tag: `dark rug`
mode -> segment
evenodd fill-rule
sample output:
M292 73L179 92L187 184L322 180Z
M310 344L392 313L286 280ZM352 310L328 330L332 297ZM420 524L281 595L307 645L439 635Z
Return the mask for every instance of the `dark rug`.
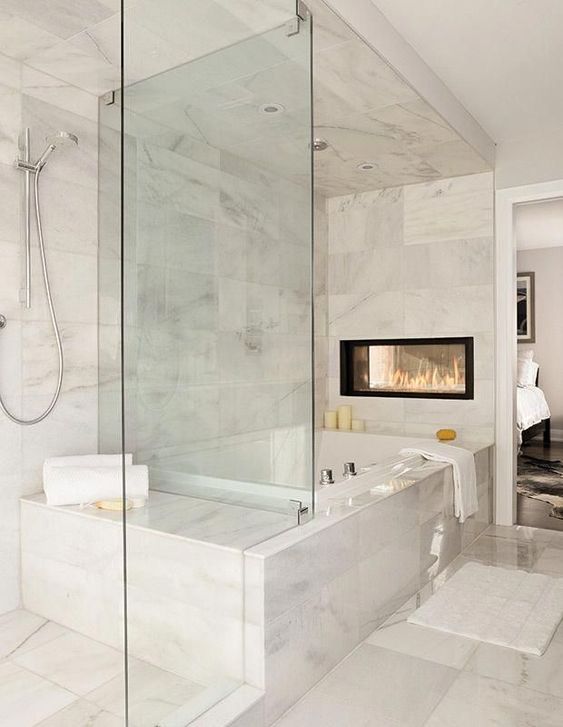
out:
M549 516L563 519L563 462L559 460L546 460L523 454L518 457L517 492L522 495L547 502L552 506Z

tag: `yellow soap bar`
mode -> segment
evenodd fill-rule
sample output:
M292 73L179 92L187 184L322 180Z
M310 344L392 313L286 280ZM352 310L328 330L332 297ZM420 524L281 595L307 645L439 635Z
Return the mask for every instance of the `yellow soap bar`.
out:
M457 435L456 431L452 429L441 429L436 432L436 436L438 440L443 441L452 441L456 439Z
M95 503L96 508L104 510L117 511L123 511L123 499L115 499L113 500L100 500ZM130 500L126 500L125 510L132 509L133 505Z

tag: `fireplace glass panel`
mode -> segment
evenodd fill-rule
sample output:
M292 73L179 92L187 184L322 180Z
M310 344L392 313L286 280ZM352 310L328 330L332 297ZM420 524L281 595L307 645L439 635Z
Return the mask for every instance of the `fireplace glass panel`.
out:
M405 339L398 341L342 341L342 395L455 398L473 398L473 341L469 338L451 339Z

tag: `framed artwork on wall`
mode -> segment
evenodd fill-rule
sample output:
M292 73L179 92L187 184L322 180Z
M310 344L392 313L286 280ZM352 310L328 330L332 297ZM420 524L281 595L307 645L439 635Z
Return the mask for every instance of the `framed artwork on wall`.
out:
M534 272L517 273L517 339L519 343L535 343L535 276Z

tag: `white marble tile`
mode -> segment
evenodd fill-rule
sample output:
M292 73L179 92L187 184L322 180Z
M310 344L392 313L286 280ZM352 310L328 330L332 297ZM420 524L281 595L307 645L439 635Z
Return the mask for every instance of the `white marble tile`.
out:
M455 305L452 303L452 289L413 289L406 291L404 296L405 314L405 332L409 335L429 336L452 335L464 330L468 336L477 331L492 331L493 307L493 285L475 285L455 288Z
M75 632L69 632L60 636L55 640L13 658L14 663L44 677L77 694L84 695L120 674L123 669L123 655L118 651ZM75 667L80 663L80 669Z
M510 540L492 537L488 535L482 535L474 544L464 551L464 556L470 559L507 568L517 568L525 570L532 570L539 561L545 548L545 544L515 540Z
M37 615L21 609L0 615L0 658L14 657L52 640L63 634L64 628Z
M61 41L60 37L46 30L27 19L8 12L1 12L0 17L0 44L5 55L18 60L24 60L31 56L55 45Z
M541 544L550 543L553 539L553 532L548 530L524 526L503 526L491 524L484 535L511 540L520 540L531 543L537 543Z
M266 598L265 605L265 620L271 621L319 592L322 587L330 583L337 577L348 571L357 563L358 553L358 524L353 518L335 524L327 530L300 541L293 546L267 558L264 565L264 577Z
M0 238L1 242L20 243L20 185L21 179L12 165L8 164L0 163L0 194L3 201L3 213L0 217Z
M9 165L13 164L18 155L18 142L21 129L21 99L19 89L6 85L0 83L0 162Z
M394 247L402 244L403 210L403 189L399 187L341 197L330 198L327 202L327 209L330 221L328 228L328 247L330 253L340 253L366 249ZM380 251L381 257L386 253Z
M131 658L128 665L128 698L129 722L134 727L151 727L166 721L166 717L177 709L187 704L205 689L200 685L186 680L170 672L165 671L140 660ZM125 687L123 675L120 675L88 694L86 699L117 717L121 717L125 711Z
M468 238L492 237L493 229L492 224L493 214L492 174L485 173L409 186L405 190L405 245Z
M451 240L429 244L421 244L407 248L404 256L403 283L405 288L451 288L459 286L490 285L493 281L493 256L494 248L492 238L474 238L476 239Z
M375 331L380 337L393 337L400 336L404 330L403 320L404 298L402 293L398 291L391 291L380 293L376 291L362 295L352 293L340 295L333 295L329 293L329 325L330 335L340 338L351 338L372 337Z
M539 555L534 567L534 571L559 577L563 577L563 550L560 548L552 548L550 542L548 545Z
M26 396L48 395L53 393L56 386L58 371L58 357L55 338L51 324L46 322L28 322L22 328L22 364L23 386ZM65 362L62 392L77 392L90 390L98 384L98 333L96 324L61 324L60 328Z
M48 253L48 270L53 293L53 301L59 323L76 323L95 324L97 320L97 259L90 254L85 255L50 249ZM51 321L46 296L41 290L43 284L40 269L40 262L36 257L32 269L32 287L33 305L31 309L22 311L22 320L27 321ZM48 244L48 238L51 233L46 229L46 247Z
M132 585L129 589L128 612L128 634L130 653L136 657L179 675L185 679L206 684L213 683L216 679L224 677L241 681L243 674L243 623L241 617L230 617L219 614L214 610L195 607L185 600L172 599L161 594L153 588L148 590Z
M41 722L36 727L121 727L123 720L108 712L96 705L83 699L79 699L67 707Z
M405 600L419 589L421 580L420 529L416 527L403 535L396 543L392 543L375 554L363 559L359 565L360 589L359 614L360 624L360 637L365 638L391 615Z
M32 0L6 0L3 7L6 12L11 13L27 21L60 38L67 38L96 23L111 15L111 9L97 0L60 0L55 8L36 3Z
M21 88L21 80L22 68L20 63L0 53L0 83L15 88Z
M39 491L41 487L41 474L43 462L46 457L67 454L80 454L97 451L98 431L97 388L86 389L62 393L56 406L49 418L34 426L25 428L22 432L22 447L26 454L22 464L22 493L27 494ZM22 416L29 418L45 410L51 399L52 395L23 396Z
M482 159L476 151L463 139L458 138L453 140L438 144L422 145L417 147L417 153L431 166L439 171L442 178L456 175L466 175L484 173L490 171L489 163Z
M316 123L321 125L333 122L340 116L349 114L354 111L364 112L402 102L415 100L417 96L413 90L395 74L393 70L363 42L358 40L341 44L317 54L315 61L316 67L317 98L316 103Z
M42 720L52 715L76 700L76 695L29 671L13 663L5 662L0 665L0 722L6 725L16 725L20 727L34 727Z
M449 690L424 727L473 727L477 725L484 727L525 727L529 726L555 727L560 724L563 700L531 690L476 675L463 672Z
M401 248L387 248L383 255L380 250L376 249L349 253L337 253L329 255L328 266L328 289L332 295L343 295L347 294L362 295L371 295L375 290L379 293L397 290L401 287L403 260L403 253Z
M463 668L477 647L477 643L470 639L411 624L404 621L396 624L382 626L365 641L370 645L377 646L448 666L457 669Z
M423 724L453 681L457 672L450 668L364 644L350 656L316 688L279 721L278 727L302 727L313 724L326 724L332 727L348 727L352 725L389 725L405 727L417 727Z
M266 723L270 724L354 648L359 640L358 617L358 568L353 568L322 588L311 598L266 625L265 630L266 696Z
M539 658L510 649L484 643L479 645L466 667L466 671L512 684L520 688L525 688L551 695L555 697L560 697L563 685L563 644L553 641L545 653Z

